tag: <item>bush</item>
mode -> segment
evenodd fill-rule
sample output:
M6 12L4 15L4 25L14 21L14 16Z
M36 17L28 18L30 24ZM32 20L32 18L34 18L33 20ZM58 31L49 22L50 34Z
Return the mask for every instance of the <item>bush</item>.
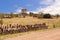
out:
M45 18L52 18L50 14L46 14L42 17Z

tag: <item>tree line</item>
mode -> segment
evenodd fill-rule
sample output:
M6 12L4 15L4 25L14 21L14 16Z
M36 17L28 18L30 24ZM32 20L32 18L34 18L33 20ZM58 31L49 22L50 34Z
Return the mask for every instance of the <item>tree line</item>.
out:
M45 14L41 12L42 13L38 13L36 14L32 12L28 13L30 14L24 13L14 14L12 11L10 14L6 13L8 14L2 13L0 13L0 18L9 18L20 17L24 17L28 16L40 18L55 18L53 17L57 18L60 17L60 15L59 14L53 15L52 15L48 13Z

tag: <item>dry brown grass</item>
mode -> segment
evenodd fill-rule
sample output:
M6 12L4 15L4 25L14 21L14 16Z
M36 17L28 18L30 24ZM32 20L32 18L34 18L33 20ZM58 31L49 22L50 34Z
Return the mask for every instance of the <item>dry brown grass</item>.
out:
M58 19L54 18L56 19L40 19L31 17L28 17L24 18L13 18L9 19L5 18L3 20L3 25L11 24L14 25L18 24L25 25L30 24L28 25L33 24L31 25L35 24L44 23L44 22L51 27L52 25L57 23L58 21L59 23L60 18Z
M3 25L11 24L14 25L18 24L25 25L30 24L28 25L33 24L31 25L36 24L43 23L44 22L51 28L53 24L56 24L56 28L58 24L59 27L60 25L60 18L56 19L58 18L52 19L40 19L31 17L28 17L24 18L16 18L6 19L8 18L3 19L3 23L4 21ZM10 36L8 35L3 37L2 35L3 40L4 38L9 36L10 37L11 36L12 38L11 34ZM24 34L25 34L25 33L24 32Z

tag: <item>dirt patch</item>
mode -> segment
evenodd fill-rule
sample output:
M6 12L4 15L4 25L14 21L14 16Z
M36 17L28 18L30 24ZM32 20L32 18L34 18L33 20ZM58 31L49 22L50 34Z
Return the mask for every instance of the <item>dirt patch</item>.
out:
M5 39L6 40L60 40L60 29L53 29L55 30L51 30L43 31L33 32L29 34L24 35L16 37Z

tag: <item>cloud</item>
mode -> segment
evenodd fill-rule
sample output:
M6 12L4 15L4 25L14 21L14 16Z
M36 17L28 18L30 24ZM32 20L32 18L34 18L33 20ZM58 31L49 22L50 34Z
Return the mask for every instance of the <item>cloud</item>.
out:
M60 14L60 0L44 0L38 4L49 5L43 8L41 6L39 7L34 11L31 12L36 12L34 13L39 12L49 13L55 15L56 14ZM20 13L21 12L21 8L23 7L21 7L17 9L16 12L16 13ZM29 3L27 6L31 6Z
M18 7L14 13L15 14L21 13L21 11L22 7L19 7L19 9Z
M49 5L53 3L53 1L51 0L41 0L43 1L38 3L44 5Z
M44 8L39 7L38 9L37 7L37 11L41 11L45 13L49 13L54 15L55 14L60 14L60 0L53 0L56 2L53 2L53 4Z

